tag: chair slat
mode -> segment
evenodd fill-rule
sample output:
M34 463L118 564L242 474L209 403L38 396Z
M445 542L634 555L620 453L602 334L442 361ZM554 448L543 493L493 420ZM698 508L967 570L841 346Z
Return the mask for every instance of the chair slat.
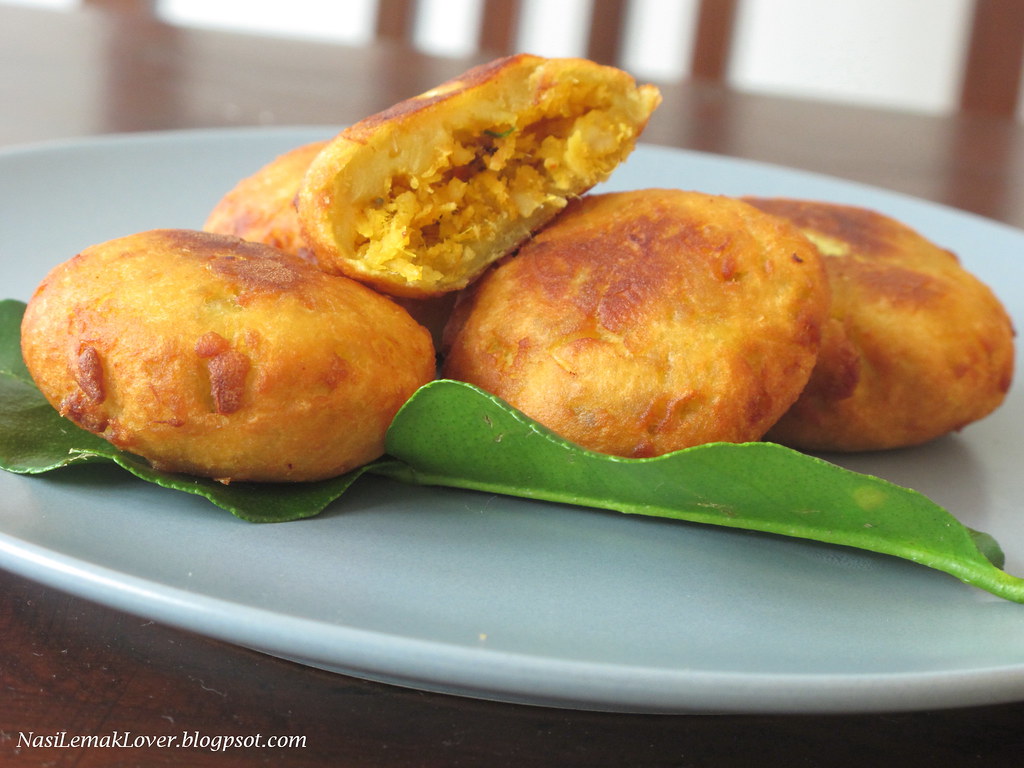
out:
M961 87L960 106L962 110L995 114L1009 117L1016 113L1024 64L1024 3L1019 0L975 0L973 19Z
M727 80L734 25L740 0L701 0L698 12L695 35L690 64L690 72L692 76L717 81Z
M376 35L382 38L412 42L414 35L415 13L416 0L378 0L378 6L376 24Z
M521 8L521 2L517 0L484 0L483 7L482 21L479 38L479 50L499 55L505 55L517 52L518 33Z
M84 6L93 6L119 12L140 14L146 16L155 16L157 0L81 0Z
M586 57L603 64L616 65L620 63L623 30L625 25L628 0L595 0L592 8Z

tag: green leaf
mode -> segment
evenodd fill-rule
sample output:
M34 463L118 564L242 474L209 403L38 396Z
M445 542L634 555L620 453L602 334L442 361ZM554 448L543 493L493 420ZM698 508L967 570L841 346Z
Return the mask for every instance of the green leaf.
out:
M871 476L856 473L772 443L708 444L649 459L625 459L587 451L563 440L488 393L461 382L439 380L422 387L398 413L387 436L387 452L400 461L379 470L406 482L445 485L645 515L780 534L859 548L904 558L939 570L1005 598L1024 603L1024 581L1000 570L1001 553L991 538L972 531L922 494ZM982 552L976 540L982 542L995 563Z
M0 373L8 373L27 381L32 380L23 360L20 348L20 322L26 307L25 303L15 300L0 300Z
M110 447L106 441L79 428L59 415L44 398L35 385L10 373L0 372L0 424L4 425L0 433L0 466L9 471L25 474L37 474L73 464L97 460L96 452L102 452Z
M306 483L237 483L225 484L209 479L159 471L152 468L145 460L111 448L111 459L123 468L140 478L162 487L198 495L244 520L256 523L287 522L315 516L340 497L360 476L375 465L371 464L329 480Z

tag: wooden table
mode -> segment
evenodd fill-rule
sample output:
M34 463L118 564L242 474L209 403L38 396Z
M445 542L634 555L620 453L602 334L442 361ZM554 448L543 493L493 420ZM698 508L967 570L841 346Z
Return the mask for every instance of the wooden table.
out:
M0 571L0 764L22 766L465 766L853 766L1018 765L1024 750L1024 704L929 712L847 716L658 716L578 712L486 702L407 690L322 672L126 615ZM453 76L475 62L438 60L387 45L358 49L175 29L146 20L97 12L47 12L0 6L0 145L128 131L264 124L344 124ZM890 188L1024 227L1024 128L984 116L937 118L739 94L710 84L690 82L665 87L665 100L645 140L809 169ZM18 746L19 732L166 734L170 733L298 735L306 746L283 749L187 750L30 749Z

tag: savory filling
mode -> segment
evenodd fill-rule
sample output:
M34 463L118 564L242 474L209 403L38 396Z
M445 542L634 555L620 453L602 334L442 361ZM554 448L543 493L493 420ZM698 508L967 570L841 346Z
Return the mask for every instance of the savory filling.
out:
M533 114L519 115L520 124L482 125L455 130L448 144L437 149L430 167L418 175L393 175L386 184L386 192L360 206L355 219L356 253L369 269L389 271L410 283L444 284L447 277L473 273L490 258L490 246L511 227L524 236L544 214L564 207L568 199L608 176L632 145L634 126L620 114L606 88L595 87L584 93L572 93L572 101L552 99L537 105Z

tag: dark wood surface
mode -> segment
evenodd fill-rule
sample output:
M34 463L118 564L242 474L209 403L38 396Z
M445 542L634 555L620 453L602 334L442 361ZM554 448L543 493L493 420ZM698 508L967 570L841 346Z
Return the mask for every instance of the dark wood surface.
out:
M1017 766L1024 757L1024 703L930 712L834 716L665 716L578 712L486 702L391 687L310 669L112 610L0 571L0 765L29 766L601 766ZM0 6L0 146L117 132L245 125L344 124L419 92L475 63L434 59L385 43L361 49L175 29L141 18L96 11L63 14ZM665 100L645 138L651 142L744 157L837 175L963 208L1017 226L1024 226L1024 132L1020 125L979 114L940 118L743 95L706 82L665 86ZM277 749L38 749L19 745L21 733L41 734L226 735L304 736L306 746Z

